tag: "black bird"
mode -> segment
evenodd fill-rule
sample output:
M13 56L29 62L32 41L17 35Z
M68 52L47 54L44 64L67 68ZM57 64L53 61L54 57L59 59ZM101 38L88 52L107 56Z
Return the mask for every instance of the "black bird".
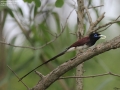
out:
M50 59L40 65L39 65L35 68L19 79L19 81L20 81L29 74L38 68L47 63L53 60L66 53L66 52L70 52L71 51L84 49L94 45L98 39L99 41L100 37L101 39L105 39L107 37L104 35L102 35L96 32L91 33L88 37L82 37L84 38L80 39L64 50L64 51Z

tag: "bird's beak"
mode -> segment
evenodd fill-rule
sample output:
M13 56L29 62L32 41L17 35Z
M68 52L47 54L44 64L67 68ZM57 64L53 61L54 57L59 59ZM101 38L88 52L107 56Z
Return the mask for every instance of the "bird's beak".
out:
M100 39L105 39L107 37L104 35L99 35L100 37Z

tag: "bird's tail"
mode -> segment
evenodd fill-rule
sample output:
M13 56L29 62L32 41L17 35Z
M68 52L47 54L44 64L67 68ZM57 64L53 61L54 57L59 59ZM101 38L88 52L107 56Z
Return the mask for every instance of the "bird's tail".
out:
M19 79L19 81L20 81L28 75L34 71L38 68L44 65L45 64L46 64L51 61L52 61L60 56L61 56L67 52L68 48L67 49L57 55L50 59L40 65L39 65L35 68L33 69L29 72Z

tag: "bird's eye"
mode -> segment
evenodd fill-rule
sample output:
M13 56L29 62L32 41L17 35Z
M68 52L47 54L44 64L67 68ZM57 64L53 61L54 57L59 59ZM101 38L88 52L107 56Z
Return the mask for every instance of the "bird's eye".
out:
M98 35L96 34L94 34L94 37L98 37Z

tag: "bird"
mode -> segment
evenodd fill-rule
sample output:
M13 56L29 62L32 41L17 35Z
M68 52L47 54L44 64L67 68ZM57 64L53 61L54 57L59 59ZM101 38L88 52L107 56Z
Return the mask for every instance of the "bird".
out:
M29 72L19 79L19 81L20 81L32 72L38 68L44 65L45 64L46 64L51 61L54 60L59 57L63 55L68 52L76 50L80 50L85 49L94 45L96 42L97 41L100 39L104 39L107 37L104 35L102 35L97 32L93 32L88 36L84 37L80 39L74 43L72 44L62 52L53 57L45 62L39 65L35 68Z

